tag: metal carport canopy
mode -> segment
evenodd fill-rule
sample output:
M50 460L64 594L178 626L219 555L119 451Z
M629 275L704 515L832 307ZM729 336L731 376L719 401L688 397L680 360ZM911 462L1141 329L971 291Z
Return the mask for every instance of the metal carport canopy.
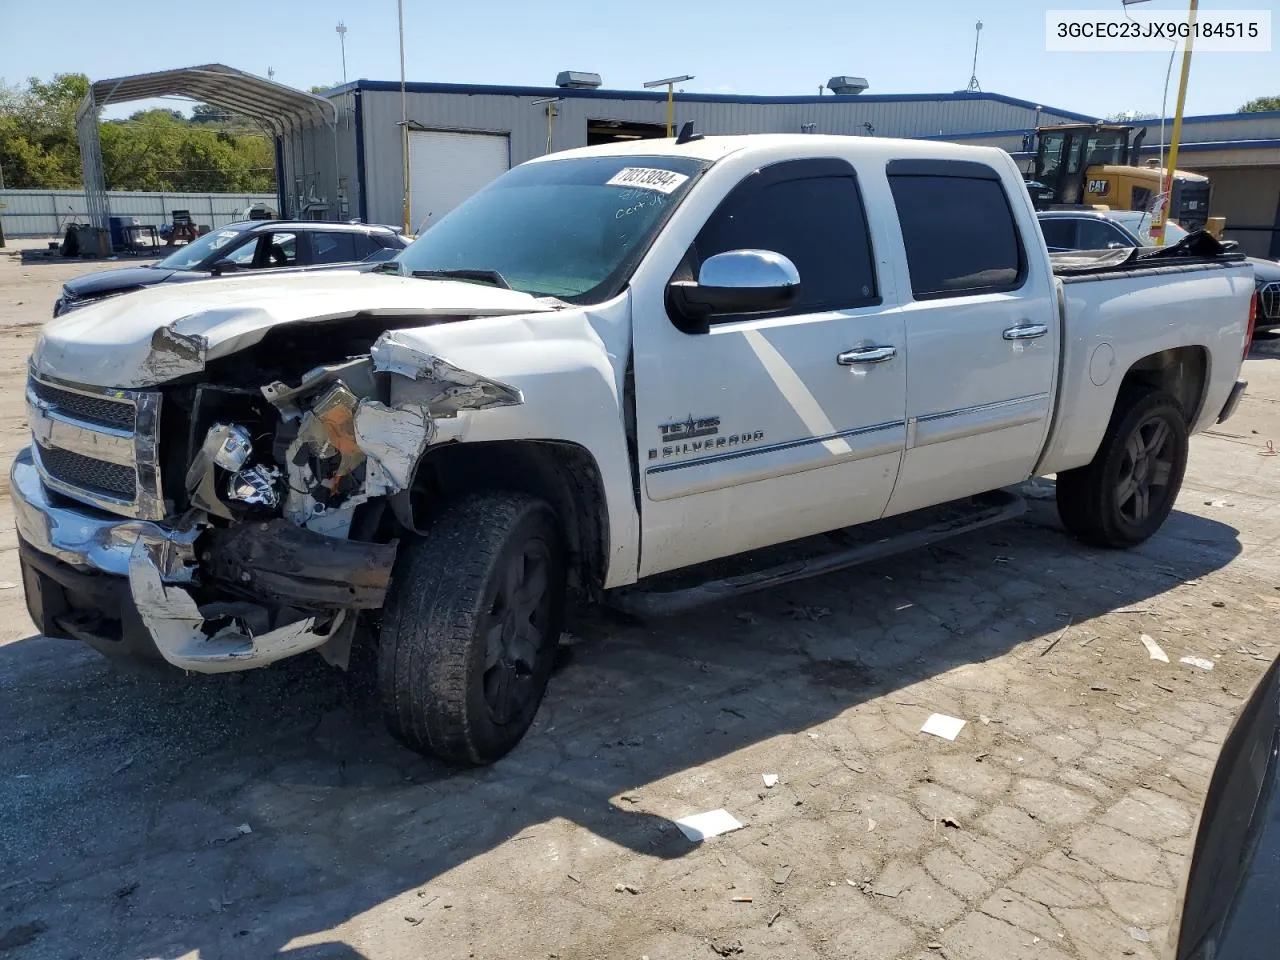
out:
M108 221L105 180L103 173L98 131L99 110L108 104L170 96L181 96L223 108L258 121L278 136L305 126L323 124L336 129L336 108L326 99L220 64L205 65L100 80L93 83L77 112L78 137L81 149L83 178L90 217L94 226L106 228Z

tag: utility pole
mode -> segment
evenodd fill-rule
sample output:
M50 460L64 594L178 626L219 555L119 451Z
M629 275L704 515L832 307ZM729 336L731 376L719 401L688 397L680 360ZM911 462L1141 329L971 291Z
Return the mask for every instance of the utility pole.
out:
M1167 170L1164 176L1164 186L1158 228L1155 238L1156 246L1163 246L1165 242L1165 224L1169 214L1174 186L1187 87L1191 63L1194 32L1198 4L1198 0L1190 0L1188 15L1189 28L1183 54L1179 87L1173 124ZM1156 231L1157 225L1153 224L1152 232Z
M673 105L675 84L694 79L691 74L643 83L643 87L648 89L666 86L667 90L666 135L669 138L673 136L674 122L674 112Z
M400 90L402 110L402 120L400 124L402 132L403 178L402 221L403 232L408 236L410 229L410 176L409 131L407 113L407 102L405 76L404 31L403 0L397 0L399 30Z
M342 77L344 85L347 81L347 71L345 57L345 37L347 29L344 22L340 20L335 29L340 38L342 69Z
M968 92L981 92L981 88L976 74L976 70L979 48L980 34L984 24L980 20L975 23L975 38L973 58L971 74L966 90Z

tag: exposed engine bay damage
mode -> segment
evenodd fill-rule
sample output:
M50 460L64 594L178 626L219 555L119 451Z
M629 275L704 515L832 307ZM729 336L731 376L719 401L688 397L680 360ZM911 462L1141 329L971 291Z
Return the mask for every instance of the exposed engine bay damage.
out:
M178 668L203 673L229 672L255 666L263 666L324 644L339 630L348 614L344 611L302 617L273 626L270 612L253 604L214 603L201 608L190 590L182 586L165 584L146 544L139 540L129 560L129 580L131 593L138 612L164 659Z
M312 609L375 609L381 607L389 584L398 542L378 543L345 540L313 532L282 519L267 522L241 525L209 531L204 570L209 581L224 584L231 592L244 591L256 599L279 604L292 604Z
M524 402L518 389L460 368L384 334L344 361L314 366L298 375L298 357L262 349L262 357L244 356L235 377L195 387L179 398L183 416L170 421L170 440L186 447L185 470L169 474L172 489L182 489L172 506L200 530L190 577L182 583L162 574L162 558L141 540L128 558L131 593L164 658L186 669L209 673L260 666L307 649L320 648L332 662L345 663L358 612L382 607L397 553L396 526L378 519L400 517L393 503L411 487L425 451L465 430L465 413ZM172 356L199 360L197 345L173 345L159 335ZM266 376L254 387L255 370Z

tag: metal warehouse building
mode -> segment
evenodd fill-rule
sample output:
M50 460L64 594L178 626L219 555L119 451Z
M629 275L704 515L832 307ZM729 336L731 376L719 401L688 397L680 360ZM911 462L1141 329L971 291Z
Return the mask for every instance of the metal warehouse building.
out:
M427 227L480 187L510 167L547 152L613 141L666 135L666 93L649 91L411 83L406 86L406 112L409 130L410 225L416 231ZM700 134L808 132L869 136L953 138L976 132L1034 128L1038 124L1094 119L995 94L748 96L678 93L674 96L676 124L692 120ZM401 221L404 178L401 125L402 111L399 83L358 80L324 94L337 109L337 152L344 179L340 195L345 212L369 221L395 224ZM315 128L312 142L298 144L295 151L318 156L327 147L328 129Z

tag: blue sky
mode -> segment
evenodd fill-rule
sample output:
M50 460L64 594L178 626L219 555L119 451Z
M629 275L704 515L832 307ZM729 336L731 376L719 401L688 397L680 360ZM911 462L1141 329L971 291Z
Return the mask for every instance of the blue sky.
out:
M813 94L831 74L866 76L872 93L947 92L964 88L970 76L974 21L985 21L977 73L983 89L1096 116L1129 110L1159 113L1168 57L1162 54L1044 52L1044 12L1048 9L1120 9L1120 0L1028 2L1024 0L846 0L840 3L790 3L773 0L683 0L677 4L628 0L559 0L554 4L532 4L518 0L405 0L407 76L410 80L548 85L562 68L599 72L607 87L628 89L668 75L694 74L687 90L758 94ZM341 18L347 24L347 77L394 80L398 77L396 0L219 0L215 3L67 0L52 3L0 0L0 75L7 84L64 71L83 71L93 79L217 61L263 75L273 66L277 81L301 87L340 80L342 72L336 24ZM1188 98L1188 113L1228 113L1253 96L1280 95L1280 51L1266 53L1196 55ZM1202 9L1268 8L1270 0L1202 0ZM1142 8L1184 15L1186 0L1154 0Z

